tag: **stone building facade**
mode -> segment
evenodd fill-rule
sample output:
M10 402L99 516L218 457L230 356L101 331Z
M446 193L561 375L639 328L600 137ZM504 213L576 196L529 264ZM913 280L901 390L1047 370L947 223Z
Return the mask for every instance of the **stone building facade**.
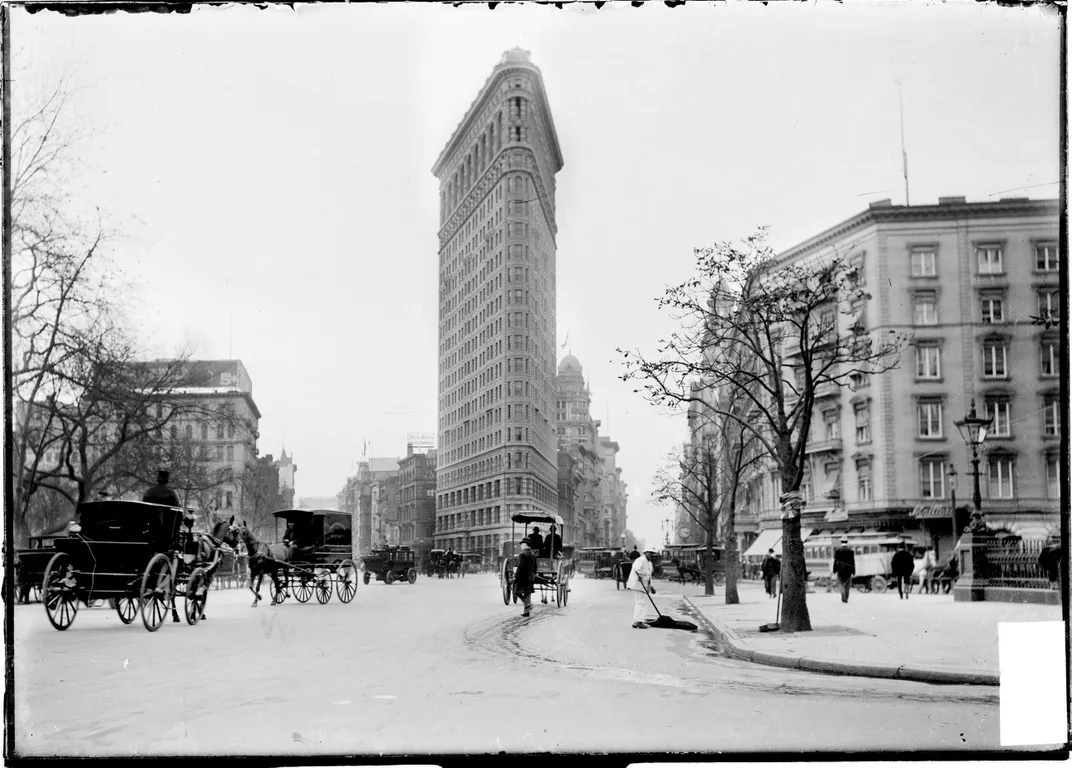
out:
M516 49L503 55L434 165L433 172L440 182L439 281L439 403L435 543L461 551L498 551L510 534L510 516L519 510L557 511L557 459L552 417L556 323L555 175L564 165L541 76L525 51Z
M946 197L930 205L895 206L884 200L779 255L780 263L795 263L837 253L849 257L863 286L873 297L850 316L839 318L844 333L859 323L874 334L896 329L911 336L896 369L881 375L858 377L852 387L820 392L808 445L809 469L803 488L802 532L824 533L871 530L912 532L920 541L937 547L939 559L949 554L964 520L954 521L950 469L957 469L956 507L970 507L973 488L971 454L953 421L965 418L974 402L977 413L994 419L981 451L980 480L983 513L989 525L1008 527L1025 538L1038 539L1059 528L1062 407L1059 394L1062 365L1057 323L1060 306L1057 200L1004 199L991 202L968 202L964 197ZM765 470L751 479L744 499L763 529L778 530L780 522L778 475Z
M398 544L414 549L418 562L423 562L434 543L435 521L436 465L437 457L435 448L424 452L416 452L411 444L407 450L407 456L399 462L399 489Z

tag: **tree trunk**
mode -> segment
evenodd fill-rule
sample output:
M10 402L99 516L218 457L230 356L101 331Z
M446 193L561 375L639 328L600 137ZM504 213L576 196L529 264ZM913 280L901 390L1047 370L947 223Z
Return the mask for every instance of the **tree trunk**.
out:
M806 573L803 544L801 538L801 521L799 515L785 515L782 521L782 539L783 561L781 571L782 605L779 622L781 631L793 632L800 631L811 631L810 617L806 603Z
M710 596L714 594L714 576L713 557L714 527L715 515L709 511L706 529L706 544L705 571L705 596Z
M732 531L736 526L736 503L733 501L736 495L736 487L730 499L726 519L726 605L736 605L742 601L736 592L736 579L738 579L738 555L736 555L736 534Z

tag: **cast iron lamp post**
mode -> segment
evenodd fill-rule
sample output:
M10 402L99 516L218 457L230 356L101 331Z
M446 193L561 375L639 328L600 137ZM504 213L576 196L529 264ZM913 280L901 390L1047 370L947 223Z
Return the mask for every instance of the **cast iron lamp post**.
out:
M973 504L974 508L972 524L973 528L978 527L982 521L980 479L978 450L985 440L993 419L980 417L976 415L975 402L973 398L970 412L965 418L954 422L966 444L971 449L974 480Z
M951 499L951 505L952 527L954 539L957 537L956 524L956 500L957 478L958 474L955 466L951 464L947 474L949 479L949 483Z

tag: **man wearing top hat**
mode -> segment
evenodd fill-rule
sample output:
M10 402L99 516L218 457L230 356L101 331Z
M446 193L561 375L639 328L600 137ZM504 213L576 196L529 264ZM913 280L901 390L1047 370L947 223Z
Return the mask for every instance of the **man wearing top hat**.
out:
M837 576L841 592L842 602L847 603L853 575L855 571L855 560L853 551L848 545L848 538L844 536L840 540L841 545L834 551L833 568L833 574Z

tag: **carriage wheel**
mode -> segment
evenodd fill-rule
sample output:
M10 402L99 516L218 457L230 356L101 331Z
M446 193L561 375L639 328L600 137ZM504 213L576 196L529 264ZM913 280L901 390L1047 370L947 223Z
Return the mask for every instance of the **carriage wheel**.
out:
M417 577L417 573L416 568L411 567L407 572L407 579L410 584L415 584Z
M142 579L140 595L143 623L148 631L156 631L165 621L174 591L174 582L172 576L172 565L164 554L157 553L149 562Z
M387 585L393 584L395 580L395 576L394 572L389 570L385 575L384 580Z
M269 589L272 605L282 603L286 598L287 594L287 589L290 579L290 575L288 571L287 573L280 573L278 577L280 585L277 589L276 581L269 578Z
M365 585L369 585L371 577L369 572L365 571L363 575L363 581Z
M321 571L315 576L314 589L317 599L320 604L326 604L331 598L333 587L330 572L326 571Z
M512 591L509 574L508 561L504 560L501 567L500 574L500 582L504 604L508 606L510 603L510 599Z
M886 591L888 587L888 583L884 577L876 575L871 579L871 589L877 592L882 593Z
M358 581L357 574L357 569L351 560L346 560L339 567L336 573L337 578L336 585L336 590L339 600L345 604L351 602L356 593Z
M191 574L186 583L184 603L185 614L187 623L195 626L201 618L207 601L208 579L207 574L204 568L198 567Z
M56 553L49 562L44 575L41 588L47 616L55 629L62 631L68 628L73 622L78 610L78 600L68 576L71 568L70 557L65 553Z
M114 599L115 608L120 619L123 624L128 625L134 621L137 615L140 606L137 598L132 596L125 596Z
M310 579L304 576L299 576L294 586L294 594L299 603L305 603L313 596L313 585Z

